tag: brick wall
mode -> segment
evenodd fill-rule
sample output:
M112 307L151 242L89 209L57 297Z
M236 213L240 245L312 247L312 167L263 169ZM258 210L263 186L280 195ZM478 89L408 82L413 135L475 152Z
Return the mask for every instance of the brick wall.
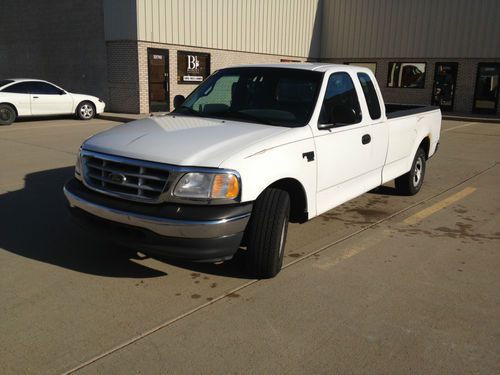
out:
M102 0L44 1L12 0L0 0L0 13L2 17L0 24L0 77L5 78L32 78L48 80L72 92L94 95L108 101L106 58L106 48L104 40L104 30Z
M107 59L109 102L106 107L106 111L124 113L139 113L140 108L138 99L140 94L139 87L139 66L137 41L117 41L115 42L107 42Z
M434 79L435 67L435 63L440 62L458 62L458 68L457 81L454 100L454 108L452 112L471 113L472 109L478 64L480 62L500 62L499 60L489 59L430 59L426 58L412 59L347 59L349 58L339 59L322 59L322 61L336 63L355 62L377 62L376 77L380 85L384 99L387 102L430 105ZM427 62L426 71L425 84L423 89L409 88L388 88L387 85L389 62ZM497 116L500 116L500 105L497 109Z

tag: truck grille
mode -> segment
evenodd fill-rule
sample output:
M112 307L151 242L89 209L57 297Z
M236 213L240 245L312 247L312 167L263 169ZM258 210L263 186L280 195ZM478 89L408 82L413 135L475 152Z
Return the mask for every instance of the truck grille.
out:
M154 167L154 163L142 162L138 160L100 156L93 154L82 154L82 160L83 174L86 184L90 187L107 194L120 197L127 199L149 202L155 202L159 200L166 187L169 175L169 171Z

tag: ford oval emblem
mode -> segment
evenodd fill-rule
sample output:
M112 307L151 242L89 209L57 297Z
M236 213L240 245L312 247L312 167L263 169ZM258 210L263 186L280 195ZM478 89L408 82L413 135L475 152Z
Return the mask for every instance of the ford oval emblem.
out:
M121 184L125 183L127 181L127 177L124 175L119 173L113 173L115 172L109 173L108 178L108 179L116 183Z

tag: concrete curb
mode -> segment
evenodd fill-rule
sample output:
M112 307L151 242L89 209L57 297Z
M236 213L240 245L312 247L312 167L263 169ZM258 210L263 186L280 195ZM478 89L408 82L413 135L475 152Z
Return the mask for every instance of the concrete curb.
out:
M477 117L473 116L451 115L442 115L442 119L445 120L466 121L474 122L495 123L499 123L500 125L500 117L495 118L491 117Z
M98 115L99 120L100 119L118 122L125 123L126 123L140 119L149 117L149 114L141 115L141 118L137 115L127 116L127 114L111 114L105 113ZM132 117L132 116L136 116L137 117Z

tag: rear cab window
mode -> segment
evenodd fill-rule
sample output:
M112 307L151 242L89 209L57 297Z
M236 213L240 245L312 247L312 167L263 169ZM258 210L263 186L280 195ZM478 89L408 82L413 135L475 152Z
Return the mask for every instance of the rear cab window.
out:
M381 110L378 96L373 83L371 79L368 74L364 73L358 73L357 75L362 88L362 90L364 95L371 119L373 120L380 119L381 115Z

